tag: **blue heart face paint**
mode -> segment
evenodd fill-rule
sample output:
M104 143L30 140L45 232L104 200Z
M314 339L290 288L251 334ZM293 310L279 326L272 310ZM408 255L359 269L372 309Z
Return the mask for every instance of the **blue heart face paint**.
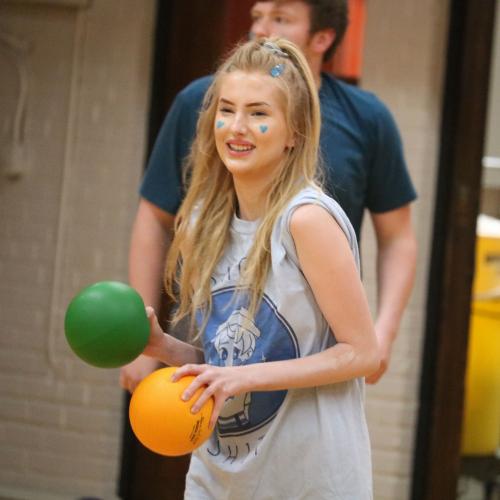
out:
M216 123L216 128L219 129L224 126L225 123L223 121L219 120Z
M235 70L224 75L220 81L217 109L212 125L213 134L218 155L221 161L233 177L243 183L248 181L250 173L269 182L277 176L287 154L287 149L293 145L292 135L288 128L284 104L269 75L265 74ZM218 128L218 122L224 125Z

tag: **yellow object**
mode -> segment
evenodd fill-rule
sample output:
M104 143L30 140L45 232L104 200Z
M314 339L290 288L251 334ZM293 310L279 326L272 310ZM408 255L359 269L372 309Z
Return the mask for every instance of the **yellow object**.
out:
M198 413L192 414L190 409L203 390L199 389L190 401L186 402L181 400L181 395L195 377L187 376L174 383L170 381L171 377L177 368L169 367L157 370L142 380L135 390L132 396L129 409L129 415L131 426L136 436L144 446L157 453L169 456L178 456L188 454L203 443L210 435L209 422L213 407L213 398L209 399Z
M465 392L465 400L462 443L462 455L493 455L500 445L500 233L484 232L479 231L476 243L476 257L470 329Z

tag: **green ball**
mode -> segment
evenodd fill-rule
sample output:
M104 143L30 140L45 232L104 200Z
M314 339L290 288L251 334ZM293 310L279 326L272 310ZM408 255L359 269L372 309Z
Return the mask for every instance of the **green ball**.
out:
M84 361L96 367L111 368L122 366L134 360L144 349L149 337L149 323L142 298L133 288L123 283L110 281L102 281L85 288L78 293L69 304L65 317L65 330L66 338L73 352Z

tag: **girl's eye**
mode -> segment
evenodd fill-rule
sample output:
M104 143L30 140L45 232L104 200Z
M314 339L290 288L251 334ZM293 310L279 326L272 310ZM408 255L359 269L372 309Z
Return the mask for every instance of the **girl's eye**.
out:
M286 18L281 16L278 16L274 18L274 21L279 24L283 24L287 23L287 19Z
M225 107L221 108L220 107L219 112L220 112L224 114L225 113L230 113L233 111L229 108Z
M252 115L257 116L267 116L267 113L263 111L256 111L252 113L254 114Z

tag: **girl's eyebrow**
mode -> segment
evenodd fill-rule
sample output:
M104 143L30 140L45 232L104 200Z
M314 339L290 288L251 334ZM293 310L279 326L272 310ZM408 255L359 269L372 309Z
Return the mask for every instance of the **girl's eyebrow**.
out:
M271 106L267 103L262 101L263 102L254 102L246 104L244 105L247 107L267 106L269 107ZM234 103L227 99L221 97L220 100L220 102L226 104L235 106L234 105Z

